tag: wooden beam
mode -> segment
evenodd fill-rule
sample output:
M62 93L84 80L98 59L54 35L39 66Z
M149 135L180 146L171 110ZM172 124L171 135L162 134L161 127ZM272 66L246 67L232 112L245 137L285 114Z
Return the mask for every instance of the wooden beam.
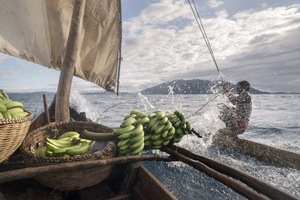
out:
M86 0L76 0L74 4L73 12L70 29L64 58L62 67L57 91L56 102L55 121L61 122L62 121L70 121L69 106L69 101L72 82L74 71L75 66L79 49L79 44L82 27L84 13Z
M46 118L47 122L48 125L50 123L50 119L48 107L46 96L47 95L43 94L44 108Z
M255 191L236 181L210 168L202 163L198 161L193 160L167 147L163 147L162 150L168 153L174 157L187 164L202 172L220 182L229 187L233 190L245 197L252 200L269 199L264 196L259 194Z
M14 170L9 171L0 173L0 183L16 180L33 177L45 174L60 172L65 172L90 168L101 166L128 163L142 161L147 161L145 160L152 161L154 160L159 161L166 161L164 162L175 161L168 156L154 155L130 155L132 156L117 157L108 159L88 161L84 161L68 163L59 164L39 167L30 167L22 169Z
M133 190L133 188L135 184L136 178L140 167L138 163L139 162L134 162L136 163L129 163L125 171L125 176L121 186L120 192L120 196L121 195L131 194Z
M268 197L272 199L279 199L277 200L284 199L297 199L297 198L290 194L276 187L261 180L242 171L229 166L223 163L214 160L204 156L197 154L194 153L181 147L179 147L175 145L170 145L169 147L175 151L188 157L194 160L197 160L203 163L209 167L221 173L225 174L234 178L246 184L250 187Z

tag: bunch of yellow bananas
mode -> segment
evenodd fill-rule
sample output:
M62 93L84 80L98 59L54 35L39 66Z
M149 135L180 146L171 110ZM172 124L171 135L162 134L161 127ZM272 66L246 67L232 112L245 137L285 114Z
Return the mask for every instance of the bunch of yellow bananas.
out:
M0 119L8 119L23 118L27 116L28 114L28 113L24 111L24 107L22 103L18 101L13 101L9 99L4 97L0 91Z
M47 138L45 146L44 146L36 151L35 155L37 156L52 157L61 157L80 156L86 154L89 148L92 141L92 140L81 139L79 133L70 131L63 134L57 139L51 139Z

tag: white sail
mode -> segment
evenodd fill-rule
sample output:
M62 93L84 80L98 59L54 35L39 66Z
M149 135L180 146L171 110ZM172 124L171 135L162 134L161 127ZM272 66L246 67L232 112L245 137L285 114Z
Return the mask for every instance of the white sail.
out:
M61 70L73 12L74 0L0 0L1 7L0 12L0 51L7 54L36 63L43 66L57 70ZM108 91L114 91L117 81L122 32L121 27L120 0L91 0L86 2L82 29L80 41L80 47L74 71L74 75L83 79L99 85Z

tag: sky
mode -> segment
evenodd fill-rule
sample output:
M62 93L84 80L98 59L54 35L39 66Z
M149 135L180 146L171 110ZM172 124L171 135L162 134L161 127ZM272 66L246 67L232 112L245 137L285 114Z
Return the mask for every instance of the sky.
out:
M300 92L300 0L219 0L194 0L217 64L217 68L213 60L187 0L122 0L123 31L122 44L122 58L120 82L120 92L138 92L144 89L158 85L165 82L180 79L188 80L195 79L200 79L213 81L222 79L232 83L236 83L241 80L248 80L255 89L271 92ZM19 59L0 53L0 88L8 92L38 92L43 91L56 92L59 78L59 72ZM98 86L74 76L72 86L86 92L103 92L104 90Z

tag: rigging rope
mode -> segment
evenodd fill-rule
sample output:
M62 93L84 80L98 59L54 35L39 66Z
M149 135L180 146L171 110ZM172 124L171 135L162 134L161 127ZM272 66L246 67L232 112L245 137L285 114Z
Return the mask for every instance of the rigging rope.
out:
M194 2L194 0L192 0L193 2L193 4L194 8L193 10L192 4L191 6L190 0L188 0L189 4L195 18L195 19L197 22L199 28L205 41L206 45L207 46L214 63L216 67L222 82L223 83L224 81L223 80L217 64L213 51L209 42L209 40L207 36L203 25L201 21L201 19L197 10L196 6ZM197 16L196 16L195 12L196 11L197 12ZM199 22L198 20L199 17ZM194 9L196 10L194 11ZM198 16L198 18L196 17Z
M218 95L211 99L205 104L197 111L193 114L188 117L185 118L187 119L193 116L197 113L211 101L218 97L220 94L218 94Z

